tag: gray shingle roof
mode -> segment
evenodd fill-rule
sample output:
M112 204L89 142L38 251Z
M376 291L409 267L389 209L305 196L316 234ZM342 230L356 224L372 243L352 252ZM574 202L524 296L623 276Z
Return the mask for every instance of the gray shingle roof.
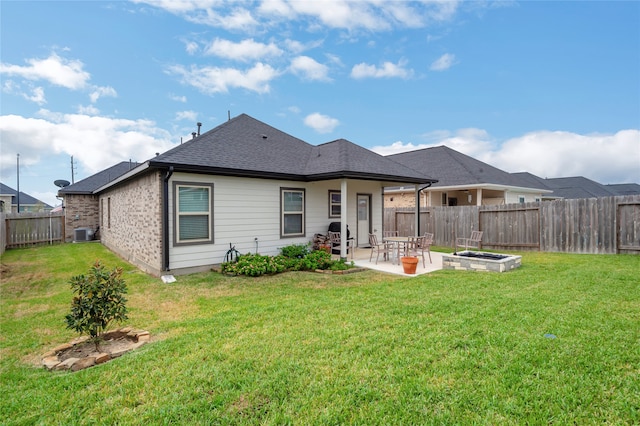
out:
M30 195L20 191L20 205L36 205L41 204L45 207L53 207L35 198ZM4 184L0 183L0 194L5 195L12 195L12 205L17 205L17 197L18 191Z
M62 188L57 192L61 195L66 194L91 194L96 190L101 187L116 179L137 166L136 162L123 161L115 165L66 187Z
M493 184L527 188L546 189L533 183L525 181L510 173L504 171L445 146L434 147L391 155L386 157L413 169L428 171L431 176L439 180L433 187L442 187L481 184Z
M602 184L581 176L575 177L551 178L545 179L545 181L548 187L553 190L553 195L559 196L567 199L604 197L619 195L612 190L608 189Z
M555 178L542 178L527 172L513 173L522 179L526 179L532 181L536 181L553 191L552 196L568 199L606 197L620 195L632 195L640 192L640 185L634 184L604 185L582 176Z
M619 195L636 195L640 194L640 185L636 183L626 183L624 184L609 184L605 185L605 186Z
M287 179L307 181L329 179L344 177L419 183L426 183L434 180L424 174L400 165L386 158L343 139L316 146L294 137L245 114L241 114L213 129L166 152L148 161L151 167L165 168L171 166L176 170L254 177Z

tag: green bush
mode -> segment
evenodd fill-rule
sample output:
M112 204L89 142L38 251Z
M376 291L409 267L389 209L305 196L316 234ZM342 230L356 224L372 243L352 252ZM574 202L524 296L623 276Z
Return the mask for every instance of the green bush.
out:
M309 244L293 244L280 249L282 254L277 256L267 256L256 254L249 254L241 255L236 262L229 262L221 264L221 269L222 273L233 275L243 275L255 277L267 274L274 274L289 271L313 271L318 269L325 270L345 270L353 267L353 262L347 264L343 259L337 260L332 260L331 254L323 250L309 251Z
M241 255L235 263L230 262L222 264L222 272L225 273L235 275L245 275L254 277L266 274L273 274L282 272L287 270L285 258L282 256L265 256L258 254L244 254L246 255Z
M293 258L302 259L310 253L310 244L293 244L280 248L281 255L289 258Z
M305 267L305 269L310 270L323 269L321 270L329 269L334 262L331 258L331 254L330 254L323 250L317 250L310 253L303 259L303 263Z
M102 335L112 321L124 321L128 319L127 315L126 300L124 294L128 291L125 282L121 277L122 273L122 268L116 268L110 272L106 270L100 261L96 261L90 269L89 275L80 275L72 277L70 281L72 290L75 295L72 300L71 311L66 317L67 328L72 329L82 334L88 334L96 346L96 350L99 350L99 343Z

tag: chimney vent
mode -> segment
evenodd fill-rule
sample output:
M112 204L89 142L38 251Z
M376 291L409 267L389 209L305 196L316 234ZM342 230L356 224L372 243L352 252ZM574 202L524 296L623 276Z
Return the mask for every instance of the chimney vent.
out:
M192 132L192 139L195 139L197 135L196 132Z
M200 133L202 124L201 122L197 122L197 126L198 130L197 131L197 135L200 136Z

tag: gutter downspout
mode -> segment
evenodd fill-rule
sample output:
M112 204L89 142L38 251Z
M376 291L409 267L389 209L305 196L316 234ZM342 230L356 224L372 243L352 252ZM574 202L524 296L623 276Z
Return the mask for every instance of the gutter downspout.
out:
M163 267L162 271L170 271L169 266L170 262L169 255L169 205L168 201L169 193L169 180L172 175L174 170L173 166L170 166L165 175L163 179Z
M421 235L420 228L420 212L421 208L420 203L420 194L423 190L427 189L432 186L433 182L431 182L426 185L418 190L416 194L416 214L417 218L416 223L416 228L417 232L416 235L419 236Z

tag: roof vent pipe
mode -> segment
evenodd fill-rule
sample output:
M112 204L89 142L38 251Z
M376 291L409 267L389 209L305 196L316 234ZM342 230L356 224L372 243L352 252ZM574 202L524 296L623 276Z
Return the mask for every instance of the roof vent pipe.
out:
M192 139L195 139L197 134L195 133L197 132L192 132Z
M198 130L197 131L197 135L200 136L200 133L202 124L201 122L197 122L197 126Z

